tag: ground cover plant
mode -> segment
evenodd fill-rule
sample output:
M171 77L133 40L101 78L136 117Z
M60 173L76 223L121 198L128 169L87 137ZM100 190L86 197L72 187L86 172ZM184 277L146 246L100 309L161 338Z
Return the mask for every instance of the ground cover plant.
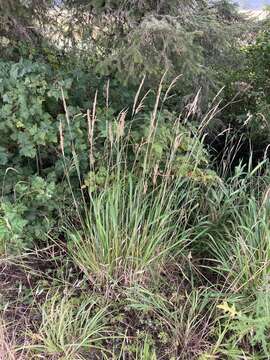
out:
M168 359L268 359L270 355L270 221L269 114L269 19L252 20L227 1L70 1L0 1L0 290L0 359L128 359L145 360Z

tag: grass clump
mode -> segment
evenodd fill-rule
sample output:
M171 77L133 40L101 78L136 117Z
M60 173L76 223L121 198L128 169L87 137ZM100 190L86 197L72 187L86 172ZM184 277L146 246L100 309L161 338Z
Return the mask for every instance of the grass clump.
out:
M130 307L139 313L142 319L148 317L155 324L152 331L156 333L159 344L163 344L163 350L160 349L159 357L174 357L184 359L195 358L210 347L209 339L211 330L213 308L214 302L210 303L210 299L206 292L202 291L192 290L188 293L173 293L170 297L154 292L142 287L128 290L128 302Z
M232 215L236 218L235 222L227 224L224 228L222 246L220 240L215 239L213 243L213 249L214 255L218 262L217 270L225 279L229 289L237 292L244 289L247 291L247 295L253 291L262 287L266 280L269 272L270 238L269 215L269 205L261 206L254 198L250 198L245 205L235 211Z
M186 210L190 205L187 199L181 199L181 188L186 185L182 182L172 184L163 184L146 193L144 181L138 180L129 175L126 179L120 179L110 186L91 196L85 219L78 230L69 229L68 234L69 239L68 252L73 260L92 282L98 281L113 280L121 282L126 285L139 281L145 282L150 275L158 274L170 260L172 256L181 256L190 242L194 231L186 227ZM177 206L176 198L183 201L181 205Z
M95 354L104 350L100 342L108 336L108 328L106 322L107 308L99 309L91 299L83 298L74 298L67 295L63 297L56 294L46 301L42 307L41 312L41 323L37 333L32 333L32 337L36 343L32 348L37 352L57 356L61 356L65 359L82 359L81 354Z

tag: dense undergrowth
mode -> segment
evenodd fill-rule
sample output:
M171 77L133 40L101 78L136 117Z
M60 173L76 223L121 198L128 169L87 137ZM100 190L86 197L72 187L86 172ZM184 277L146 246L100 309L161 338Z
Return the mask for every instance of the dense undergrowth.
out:
M107 33L95 49L92 45L83 55L76 47L62 53L46 41L41 47L15 37L19 35L14 31L8 44L4 40L0 69L0 359L131 359L144 360L167 359L270 359L270 244L269 85L269 20L259 24L241 23L241 37L235 39L235 27L241 17L232 13L233 6L225 2L218 3L220 7L199 8L186 19L181 15L177 29L185 41L187 59L198 44L201 50L196 57L196 72L191 60L187 68L183 59L174 67L175 57L171 58L166 71L160 72L164 64L156 58L147 75L138 76L138 70L148 67L145 44L139 44L138 32L156 26L158 35L154 55L158 53L162 31L180 41L172 31L175 22L165 12L175 11L176 0L172 8L160 2L159 13L148 13L154 5L140 2L134 8L126 2L131 19L129 33L126 28L116 29L115 39L131 44L128 33L143 54L130 47L125 57L130 61L121 69L109 64L108 50L112 43ZM227 25L226 45L210 44ZM10 28L15 20L4 14L0 0L0 14ZM114 58L124 51L115 45L110 55ZM172 77L180 68L188 71L188 76ZM102 15L99 21L115 25L112 19ZM101 72L101 56L110 73ZM140 22L135 32L131 29L138 15ZM26 12L18 16L25 26ZM191 24L192 14L202 22ZM205 38L197 32L198 27L210 37ZM124 71L134 69L133 78ZM94 15L102 14L104 3ZM110 10L118 6L112 1ZM68 7L77 3L67 1ZM204 30L208 20L211 26ZM230 48L227 35L233 43Z

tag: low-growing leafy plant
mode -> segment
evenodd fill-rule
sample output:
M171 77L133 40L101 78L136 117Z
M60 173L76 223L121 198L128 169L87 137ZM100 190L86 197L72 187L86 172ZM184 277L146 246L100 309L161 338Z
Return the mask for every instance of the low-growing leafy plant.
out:
M59 212L59 203L60 199L58 190L59 188L54 181L47 181L39 176L31 176L15 184L12 196L3 196L0 208L1 225L0 226L0 241L2 245L2 253L11 254L18 254L32 248L35 241L37 245L47 240L47 234L53 230L57 221L55 218Z

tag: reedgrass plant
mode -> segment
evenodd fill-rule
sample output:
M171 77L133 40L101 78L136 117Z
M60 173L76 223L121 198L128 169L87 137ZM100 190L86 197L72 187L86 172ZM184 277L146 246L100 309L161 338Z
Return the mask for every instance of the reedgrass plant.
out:
M96 109L97 97L95 98L92 112L87 112L90 172L83 182L78 162L78 156L74 149L74 161L80 181L82 194L81 207L74 197L78 223L69 222L65 229L68 238L67 253L92 284L114 281L127 285L139 281L144 282L154 274L158 274L172 259L183 256L188 245L201 234L197 224L204 221L197 212L198 204L196 200L202 190L201 183L214 181L216 175L207 169L206 154L199 139L188 128L183 127L181 118L167 118L161 110L170 90L165 93L165 99L161 99L163 78L158 90L154 108L149 117L149 123L144 124L142 133L138 132L138 115L143 107L142 101L137 105L140 94L138 92L135 98L131 119L127 121L128 111L122 111L115 120L106 124L107 136L103 144L105 155L102 163L95 164L98 155L94 153L96 144L99 140L95 136L99 121ZM64 100L67 123L71 132L68 108ZM64 142L61 141L63 158L65 154ZM60 127L60 139L64 137ZM192 221L194 226L190 227Z

